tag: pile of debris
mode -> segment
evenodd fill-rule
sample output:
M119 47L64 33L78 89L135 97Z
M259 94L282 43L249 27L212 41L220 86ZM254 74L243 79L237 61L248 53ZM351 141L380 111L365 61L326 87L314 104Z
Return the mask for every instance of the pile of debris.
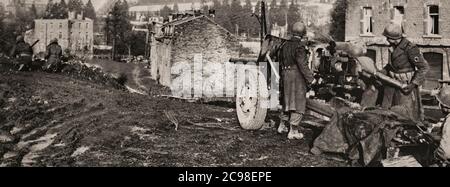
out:
M84 61L74 59L69 61L63 65L61 72L62 73L77 79L92 81L98 83L109 86L111 86L117 89L124 90L126 89L125 84L127 80L126 75L122 74L110 74L103 72L101 68L97 66L92 66L84 63Z
M149 64L149 60L142 56L142 55L140 56L133 56L121 59L121 62L125 63L142 64Z
M126 90L125 84L127 80L126 75L122 74L110 74L103 72L101 68L97 66L93 66L85 63L85 61L80 59L72 59L67 62L63 62L59 68L55 68L58 69L52 72L55 73L61 73L80 80L85 80L90 81L112 87L116 89ZM18 71L18 63L12 59L2 57L0 60L0 72L8 72L10 73ZM45 65L45 61L39 60L33 62L30 68L31 71L44 71L43 68Z
M379 163L383 158L395 158L400 156L400 147L409 147L418 149L425 147L430 150L436 145L430 133L426 132L428 125L413 121L406 117L400 108L395 107L390 110L378 108L369 108L362 110L357 110L344 107L338 108L330 122L315 141L312 153L316 154L327 153L344 154L351 163L358 163L364 166L367 166ZM425 163L429 162L431 158L429 153L424 153L421 161ZM388 148L397 150L394 154L387 152Z

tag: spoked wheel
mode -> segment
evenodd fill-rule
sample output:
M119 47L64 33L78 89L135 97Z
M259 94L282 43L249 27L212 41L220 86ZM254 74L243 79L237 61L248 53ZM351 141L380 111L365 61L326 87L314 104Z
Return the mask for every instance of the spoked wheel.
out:
M238 84L236 100L236 104L237 116L239 121L242 128L246 130L258 130L262 128L264 124L269 104L269 97L267 85L267 81L263 74L259 73L259 71L252 72L254 73L249 72L247 79L243 80L238 80L242 84Z

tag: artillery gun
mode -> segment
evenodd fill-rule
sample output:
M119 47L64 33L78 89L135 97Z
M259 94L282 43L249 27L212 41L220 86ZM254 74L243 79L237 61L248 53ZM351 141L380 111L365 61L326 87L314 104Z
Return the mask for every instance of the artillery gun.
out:
M377 72L374 61L367 57L363 56L366 51L364 46L346 42L336 42L326 34L316 33L317 37L313 37L306 41L310 49L310 56L319 60L310 60L310 68L314 70L316 75L316 80L312 86L313 94L307 101L307 109L328 117L334 116L335 109L321 101L328 101L333 98L338 97L349 103L359 103L364 89L364 82L362 78L376 78L394 87L403 88L407 86L387 76ZM257 67L247 69L259 70L255 72L241 72L245 75L243 80L238 80L236 99L236 108L239 121L242 128L250 130L256 130L263 127L268 110L277 111L281 109L281 93L279 92L283 86L280 82L280 71L276 63L279 50L287 40L267 34L267 25L265 17L265 1L261 1L261 17L257 16L261 25L261 49L258 58L231 58L230 63L243 63L248 65ZM245 94L252 90L255 94ZM315 65L314 62L320 62Z

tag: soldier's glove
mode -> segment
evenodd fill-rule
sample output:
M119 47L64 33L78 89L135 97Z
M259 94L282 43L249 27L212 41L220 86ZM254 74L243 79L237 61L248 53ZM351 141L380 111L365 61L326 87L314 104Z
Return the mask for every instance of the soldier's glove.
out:
M407 86L403 88L403 90L404 94L408 95L412 93L417 86L414 84L408 84Z

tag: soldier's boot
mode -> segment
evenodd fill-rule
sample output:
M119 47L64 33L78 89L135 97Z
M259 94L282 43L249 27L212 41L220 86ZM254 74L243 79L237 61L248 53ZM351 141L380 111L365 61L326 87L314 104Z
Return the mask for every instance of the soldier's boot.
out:
M286 121L282 120L281 120L280 124L277 130L277 131L279 134L288 133L289 131L287 124L286 126Z
M290 128L288 135L288 139L291 140L300 140L304 138L304 136L301 132L300 134L298 127L296 126L291 125Z

